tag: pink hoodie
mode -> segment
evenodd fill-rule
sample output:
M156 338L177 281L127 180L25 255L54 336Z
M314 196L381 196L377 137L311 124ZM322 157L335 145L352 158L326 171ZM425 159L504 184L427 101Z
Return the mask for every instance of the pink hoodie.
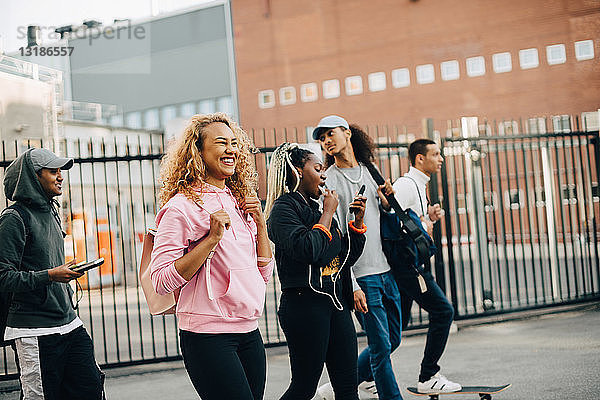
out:
M150 266L152 283L157 294L165 294L181 288L176 310L179 329L199 333L246 333L258 328L258 319L262 314L265 298L265 287L273 272L274 260L264 267L257 267L256 237L257 227L251 216L243 214L229 188L221 189L211 185L205 185L202 206L197 205L182 194L175 195L160 210L156 218L157 231L155 237ZM210 214L223 209L230 215L231 225L215 249L210 265L210 271L205 263L188 282L175 270L174 262L197 244L199 240L208 234L210 226Z

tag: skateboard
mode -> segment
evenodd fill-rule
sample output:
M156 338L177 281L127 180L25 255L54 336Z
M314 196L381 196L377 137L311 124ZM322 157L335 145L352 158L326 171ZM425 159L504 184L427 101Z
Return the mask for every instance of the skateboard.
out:
M431 400L439 400L439 395L471 394L479 394L481 400L492 400L492 395L503 391L511 386L511 384L507 384L500 386L463 386L460 391L443 393L422 393L418 392L416 387L408 387L407 389L411 394L419 396L429 396Z

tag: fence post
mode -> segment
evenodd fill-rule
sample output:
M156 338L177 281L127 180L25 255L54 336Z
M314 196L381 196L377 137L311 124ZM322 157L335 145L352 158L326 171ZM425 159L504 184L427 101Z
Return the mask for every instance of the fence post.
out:
M433 237L434 243L438 250L434 258L434 265L436 281L442 290L442 291L446 292L446 287L445 270L443 262L442 240L441 235L442 237L441 224L439 223L434 224ZM429 191L430 201L432 205L440 202L439 201L438 174L432 174L429 184ZM429 139L434 140L433 118L422 119L424 135ZM444 169L441 173L445 171Z

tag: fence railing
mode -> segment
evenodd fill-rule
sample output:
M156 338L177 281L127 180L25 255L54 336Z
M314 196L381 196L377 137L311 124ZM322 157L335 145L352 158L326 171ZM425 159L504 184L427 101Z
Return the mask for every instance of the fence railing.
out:
M598 131L564 130L536 134L521 128L521 134L499 130L498 126L514 128L512 124L483 124L475 135L455 135L464 128L465 122L447 126L448 136L443 137L430 126L429 135L440 139L445 162L442 171L431 182L430 199L441 202L445 214L434 233L439 250L432 267L436 278L452 301L459 319L598 298L600 294L599 230L600 196L598 186ZM0 179L11 160L29 147L48 147L75 159L74 167L64 173L62 210L66 256L80 260L104 257L106 264L79 279L82 290L78 290L78 313L93 338L97 360L103 366L118 366L181 358L175 316L150 317L136 274L144 233L153 223L157 211L158 175L164 147L161 135L150 134L136 136L93 137L43 143L39 140L2 144ZM377 146L377 160L382 173L393 180L408 170L407 146L397 128L369 128ZM250 132L260 152L255 155L260 179L259 197L266 196L266 170L274 147L284 141L304 142L305 132L294 130L281 132ZM275 276L268 285L265 309L260 325L266 345L278 345L286 340L276 319L280 288ZM0 380L15 377L16 369L11 348L4 348L0 361ZM412 311L412 328L427 324L426 315L415 305ZM309 143L318 153L319 146ZM0 196L0 204L8 203Z

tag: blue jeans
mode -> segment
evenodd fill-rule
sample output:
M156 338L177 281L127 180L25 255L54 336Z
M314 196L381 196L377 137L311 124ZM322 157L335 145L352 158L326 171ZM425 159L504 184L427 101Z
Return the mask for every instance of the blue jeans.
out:
M374 380L380 400L398 400L402 398L391 364L391 353L400 345L402 328L401 305L401 299L399 291L391 272L357 278L357 282L365 294L368 308L367 314L356 313L360 323L366 333L368 341L368 347L362 351L358 358L358 382Z

